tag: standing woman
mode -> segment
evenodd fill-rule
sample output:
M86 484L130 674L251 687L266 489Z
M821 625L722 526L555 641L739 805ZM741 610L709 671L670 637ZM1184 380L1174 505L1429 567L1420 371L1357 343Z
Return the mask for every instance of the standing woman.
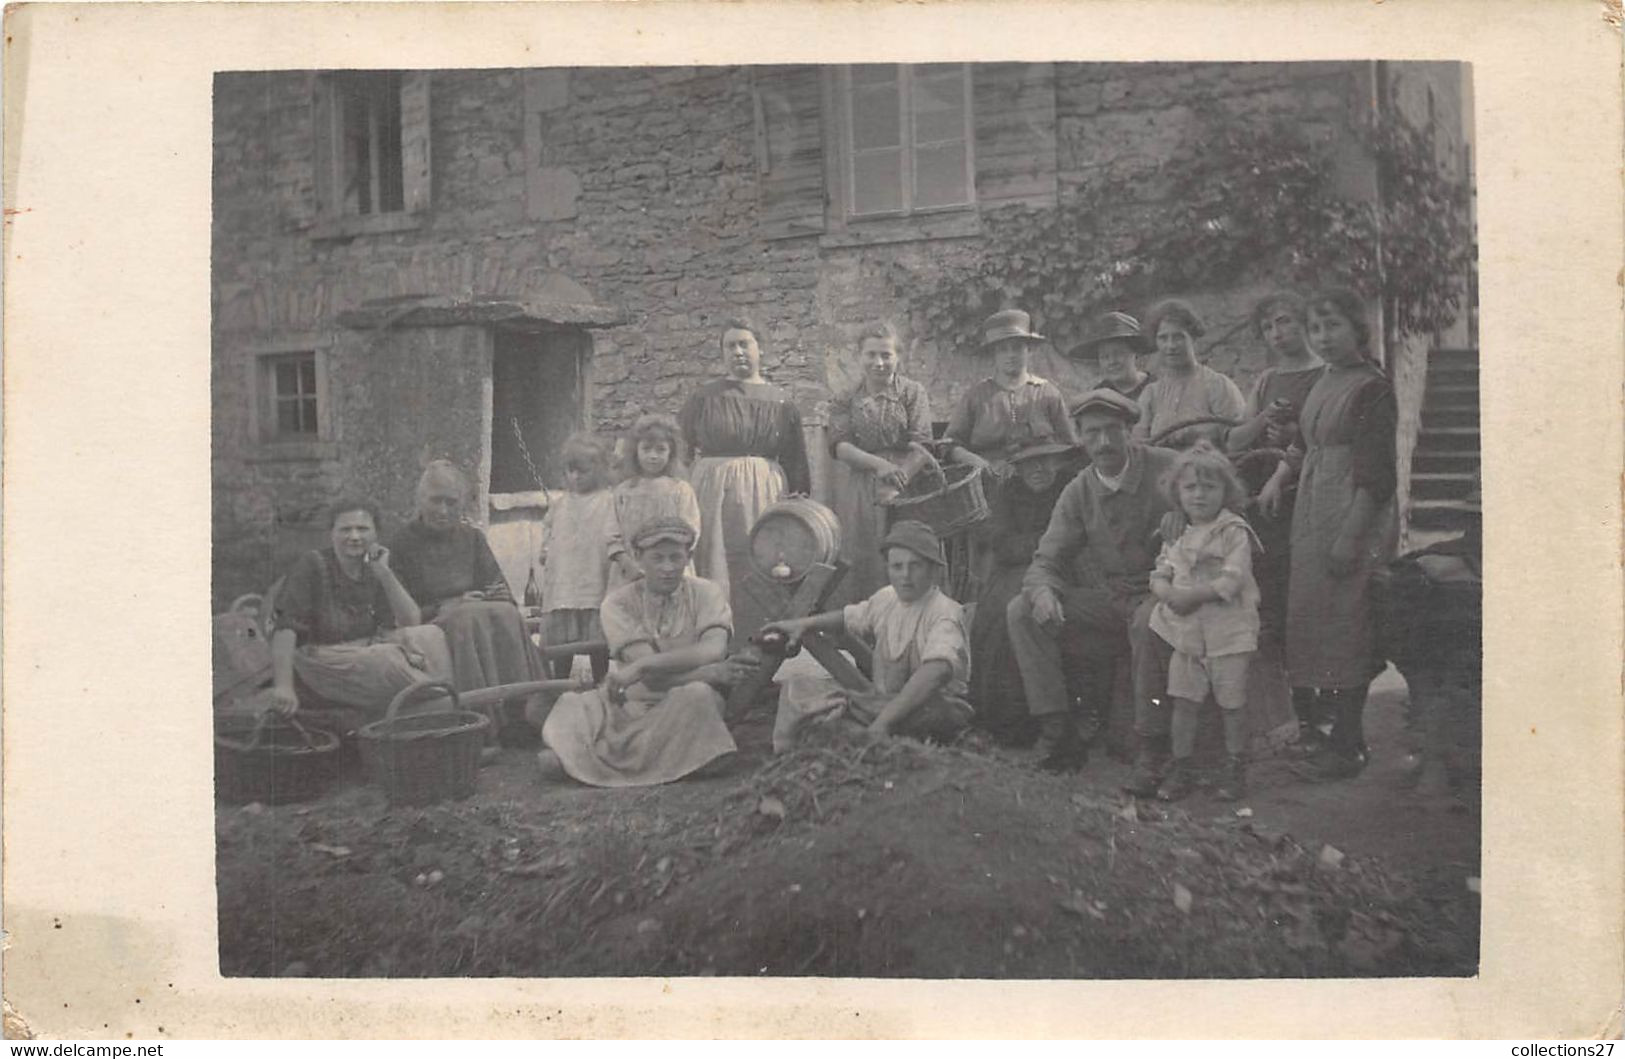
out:
M947 427L946 436L951 461L978 466L990 473L986 486L990 505L1010 468L1010 458L1021 449L1036 443L1077 444L1077 434L1059 387L1029 371L1030 354L1045 338L1031 330L1029 314L1013 309L997 312L984 321L981 351L992 356L993 374L965 391ZM972 599L979 589L990 554L986 539L974 529L948 538L948 595L957 600Z
M420 604L423 620L440 627L451 651L455 687L461 692L540 678L541 668L506 580L483 532L463 519L471 487L459 468L448 460L436 460L425 469L416 488L417 516L398 533L391 544L392 565L403 586Z
M924 385L898 373L898 334L888 322L874 322L861 331L858 353L863 382L833 402L830 411L831 451L836 460L833 492L835 509L842 531L842 557L850 569L844 586L853 599L864 600L888 583L880 545L886 534L887 512L881 502L896 496L920 462L924 446L931 441L930 403Z
M1151 441L1178 424L1208 417L1234 422L1241 419L1246 403L1238 387L1228 377L1197 362L1195 342L1206 330L1191 305L1177 299L1165 299L1151 308L1146 319L1146 332L1152 336L1160 359L1159 377L1144 389L1139 398L1142 415L1133 432L1136 440ZM1225 423L1208 423L1185 429L1154 442L1169 448L1184 448L1203 438L1221 445L1229 426Z
M1370 681L1381 671L1370 588L1370 574L1391 559L1396 535L1395 486L1396 400L1388 379L1370 360L1370 332L1361 298L1349 290L1331 289L1316 294L1306 303L1309 346L1328 366L1309 394L1299 419L1304 450L1293 520L1286 649L1290 682L1295 688L1318 689L1322 706L1329 706L1334 721L1328 748L1312 764L1319 778L1332 779L1356 776L1367 760L1362 715Z
M369 500L346 498L331 508L330 547L302 554L276 596L271 644L273 675L272 711L289 716L301 710L296 686L310 693L327 708L305 713L312 723L346 734L370 720L379 719L396 693L418 682L450 680L453 668L442 630L422 623L421 610L390 567L391 552L378 544L379 509Z
M749 563L749 533L758 516L784 493L810 493L810 476L800 413L786 391L765 381L760 371L760 352L755 326L744 318L727 320L720 341L727 377L704 384L685 404L679 418L683 435L696 458L691 479L701 509L700 546L693 558L696 574L717 584L728 596L733 580L744 575Z

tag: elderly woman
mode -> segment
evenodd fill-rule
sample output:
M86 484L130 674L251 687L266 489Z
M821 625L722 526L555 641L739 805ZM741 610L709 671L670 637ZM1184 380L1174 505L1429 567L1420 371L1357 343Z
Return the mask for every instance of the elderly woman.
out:
M950 460L982 467L991 474L986 489L990 503L1009 468L1009 458L1024 447L1037 442L1075 445L1078 439L1063 396L1058 387L1028 370L1031 351L1047 340L1031 329L1029 314L1013 309L995 313L984 322L981 351L992 356L994 373L965 392L946 428ZM989 556L981 537L958 534L948 540L948 591L955 599L967 599L977 593Z
M1159 356L1160 374L1138 397L1142 414L1133 431L1136 439L1179 449L1204 438L1221 445L1231 423L1241 420L1246 403L1238 387L1229 378L1197 362L1195 342L1206 330L1191 305L1177 299L1168 299L1154 305L1146 318L1146 332L1152 336ZM1226 422L1210 422L1169 433L1171 428L1198 419L1222 420Z
M696 457L691 479L700 507L702 549L693 557L698 576L714 581L727 597L733 577L741 576L748 566L749 532L760 513L785 493L809 493L810 475L799 411L786 391L763 380L760 363L761 356L755 326L745 318L728 319L721 336L721 350L728 376L703 385L684 405L679 418L685 440Z
M861 383L832 403L830 411L831 453L836 458L833 494L836 514L842 527L842 557L849 567L843 588L855 599L864 599L887 583L884 560L878 548L887 528L886 500L895 497L922 463L931 437L930 402L923 384L898 373L898 336L890 323L878 322L866 326L860 335L858 357L863 374Z
M440 459L427 465L416 487L417 516L394 537L390 548L394 570L403 585L421 607L423 619L441 628L451 651L455 688L466 691L541 678L540 667L509 587L483 532L463 519L470 490L469 482L454 464Z
M450 680L453 668L442 630L423 624L420 609L391 567L391 551L378 545L379 508L369 500L343 499L331 508L331 546L304 554L295 564L275 598L272 639L273 695L271 710L286 716L301 710L301 690L307 700L306 719L344 734L381 715L392 698L405 687L428 680Z
M562 694L543 724L542 737L548 748L539 755L544 776L561 770L582 783L606 787L653 785L676 780L737 749L721 717L725 701L715 685L731 684L739 674L724 660L732 633L732 615L727 599L718 584L686 574L696 537L691 526L678 516L656 518L633 534L630 544L645 576L610 592L602 604L601 619L614 662L606 680L598 689Z

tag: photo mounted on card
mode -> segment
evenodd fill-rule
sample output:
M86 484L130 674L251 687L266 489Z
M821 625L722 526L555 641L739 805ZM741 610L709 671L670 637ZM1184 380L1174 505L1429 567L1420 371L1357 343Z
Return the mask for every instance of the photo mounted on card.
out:
M187 480L175 506L103 478L158 551L125 592L167 591L165 649L137 626L104 658L105 682L20 669L20 627L58 653L32 538L10 533L8 764L16 1012L41 1035L542 1034L750 1033L764 1036L1167 1033L1151 1016L1172 982L1215 990L1182 1031L1210 1036L1514 1033L1539 1023L1598 1033L1608 1011L1580 985L1536 1002L1526 984L1559 953L1607 975L1621 951L1594 928L1617 908L1618 834L1596 834L1610 813L1545 815L1559 791L1525 779L1554 763L1618 808L1617 717L1578 706L1619 696L1611 668L1563 659L1617 657L1618 576L1572 580L1591 552L1528 551L1550 517L1584 549L1617 537L1616 459L1592 473L1554 454L1618 435L1616 358L1568 356L1562 385L1510 351L1540 289L1547 346L1620 335L1616 290L1587 278L1619 249L1620 202L1577 192L1617 167L1619 121L1598 141L1562 121L1582 92L1619 118L1598 26L1565 9L1520 12L1528 31L1495 30L1469 6L1201 5L1152 32L1139 8L672 5L140 10L20 13L32 60L13 79L28 130L7 142L14 246L32 249L28 211L101 205L55 125L129 110L113 84L69 84L84 55L182 26L205 46L116 84L167 117L182 150L153 155L156 127L110 131L176 225L155 237L172 269L124 269L114 316L148 338L114 358L101 320L22 319L14 329L12 501L24 519L53 505L42 445L62 427L23 405L46 337L86 335L70 365L148 429L119 435ZM93 703L117 702L171 650L179 667L137 716L101 707L111 741L148 754L87 834L120 820L118 848L164 852L173 870L50 894L37 863L52 814L89 821L99 791L50 808L38 764L77 745L69 714L41 706L68 681ZM1537 875L1496 866L1524 850L1585 881L1551 908ZM1011 988L1085 1014L1023 1027L995 1002ZM90 278L49 269L14 286L13 315ZM129 215L96 243L107 266L144 237ZM1552 621L1500 630L1537 581ZM189 382L184 396L152 389L167 348ZM107 854L75 839L55 855L91 873ZM1517 703L1531 684L1555 693L1527 723ZM1563 599L1605 582L1584 623ZM129 961L126 989L83 969ZM1242 988L1283 1000L1237 1017ZM1583 492L1604 514L1570 520Z

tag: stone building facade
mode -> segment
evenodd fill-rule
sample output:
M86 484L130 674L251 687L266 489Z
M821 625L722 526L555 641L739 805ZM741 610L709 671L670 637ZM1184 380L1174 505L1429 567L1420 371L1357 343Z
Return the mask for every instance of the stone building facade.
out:
M619 430L642 411L676 411L688 391L721 371L717 322L743 310L759 324L767 375L793 391L821 453L822 409L831 389L850 384L853 337L865 321L885 316L903 327L905 371L927 383L938 421L984 367L944 351L939 336L910 333L907 296L890 281L899 265L919 275L976 260L983 213L1009 203L1052 205L1115 165L1141 165L1171 152L1205 105L1294 116L1339 144L1340 178L1354 194L1376 195L1372 167L1353 133L1372 118L1379 63L1279 64L983 64L918 67L736 67L220 74L214 93L213 356L213 524L216 603L265 587L296 551L326 538L319 512L341 493L366 492L403 518L421 465L448 456L475 472L482 520L533 522L538 483L558 487L557 443L573 429ZM1265 360L1244 322L1255 288L1184 292L1211 321L1207 362L1245 384ZM1439 113L1461 126L1461 68L1437 63L1416 75L1434 88ZM1092 384L1089 368L1046 349L1034 368L1072 391ZM1389 367L1414 396L1425 378L1425 344L1408 343ZM1412 397L1406 428L1414 436L1420 396Z

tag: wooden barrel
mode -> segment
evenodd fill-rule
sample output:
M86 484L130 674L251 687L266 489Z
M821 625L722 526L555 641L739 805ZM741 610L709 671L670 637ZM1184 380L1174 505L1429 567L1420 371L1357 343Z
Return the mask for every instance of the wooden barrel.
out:
M835 563L840 553L841 531L838 519L828 507L806 497L779 500L767 508L756 521L750 532L750 563L756 571L774 582L783 583L799 582L815 563Z

